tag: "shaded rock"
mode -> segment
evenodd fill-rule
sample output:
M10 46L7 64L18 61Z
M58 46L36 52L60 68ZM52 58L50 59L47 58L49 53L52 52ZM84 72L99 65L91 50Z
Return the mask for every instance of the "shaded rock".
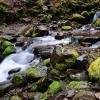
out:
M38 36L45 36L49 34L47 27L43 25L41 25L37 27L37 32L39 33Z
M96 100L95 96L93 95L95 94L89 91L81 91L77 93L72 100Z
M100 18L99 18L94 22L93 26L96 28L94 29L100 29Z
M7 73L9 74L12 74L20 71L22 69L20 68L16 68L11 70Z

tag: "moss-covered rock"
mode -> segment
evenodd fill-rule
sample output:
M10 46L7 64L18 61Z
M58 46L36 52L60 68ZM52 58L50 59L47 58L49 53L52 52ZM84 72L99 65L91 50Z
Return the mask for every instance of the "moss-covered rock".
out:
M9 55L10 54L14 52L14 46L7 46L9 47L5 48L5 50L4 50L2 55L4 56L4 57Z
M85 17L77 13L75 14L73 14L72 18L70 19L79 23L84 23L85 21Z
M62 82L58 81L54 81L49 85L48 92L51 93L55 93L59 92L62 88L63 85Z
M82 17L83 15L88 22L89 20L89 13L86 11L84 11L81 13Z
M80 82L76 81L73 81L68 84L68 88L75 89L80 89Z
M43 60L43 64L46 65L50 65L50 58Z
M32 92L36 91L37 87L38 86L34 83L33 83L29 85L28 88L29 92Z
M13 96L9 99L12 100L22 100L21 97L17 96Z
M30 68L27 69L26 74L29 78L33 78L32 79L41 77L41 73L35 69L30 67Z
M8 41L4 41L2 44L2 49L4 49L9 46L13 46L13 44L12 43Z
M15 73L12 79L12 81L15 85L19 85L23 83L24 82L24 78L23 78L22 74L18 73Z
M62 30L67 31L71 30L73 28L70 26L64 26L63 25Z
M100 79L100 57L97 58L97 59L90 64L88 71L89 77L92 79Z
M94 28L99 29L100 29L100 18L98 18L93 24Z

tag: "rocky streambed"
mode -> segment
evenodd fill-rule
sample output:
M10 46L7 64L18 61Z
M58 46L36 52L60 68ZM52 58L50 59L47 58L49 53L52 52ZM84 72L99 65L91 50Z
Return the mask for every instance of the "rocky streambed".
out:
M100 35L100 30L98 29L93 28L91 24L85 25L79 28L73 29L69 26L66 26L66 22L54 21L50 23L41 23L35 20L31 20L31 24L29 19L28 19L29 23L17 22L16 24L12 24L5 26L0 27L1 34L0 37L0 93L0 100L99 100L100 98L100 80L99 82L100 76Z

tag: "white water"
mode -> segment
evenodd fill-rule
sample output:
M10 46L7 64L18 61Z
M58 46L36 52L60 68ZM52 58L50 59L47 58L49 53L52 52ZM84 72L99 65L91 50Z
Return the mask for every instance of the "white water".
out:
M99 11L97 12L96 12L95 16L94 14L93 22L97 20L99 17L100 19L100 11Z
M10 55L4 59L2 63L0 65L0 82L7 81L8 75L9 77L8 73L10 70L18 68L21 68L21 71L25 71L32 63L39 63L39 59L34 59L34 54L32 52L34 47L39 46L53 45L60 44L67 44L71 42L71 39L68 38L60 40L55 40L55 38L50 36L45 36L47 37L39 37L34 39L32 45L31 43L29 47L27 47L27 49L23 51L24 50L19 49L18 52L15 53Z

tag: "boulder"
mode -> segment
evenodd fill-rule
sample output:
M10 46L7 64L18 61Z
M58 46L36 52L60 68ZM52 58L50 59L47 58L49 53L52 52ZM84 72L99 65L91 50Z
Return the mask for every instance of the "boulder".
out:
M88 69L88 73L90 78L93 79L100 79L100 58L99 56L96 60L91 63Z
M62 26L62 30L67 31L72 30L72 27L70 26Z
M98 18L93 24L93 25L95 28L96 29L100 29L100 18Z

